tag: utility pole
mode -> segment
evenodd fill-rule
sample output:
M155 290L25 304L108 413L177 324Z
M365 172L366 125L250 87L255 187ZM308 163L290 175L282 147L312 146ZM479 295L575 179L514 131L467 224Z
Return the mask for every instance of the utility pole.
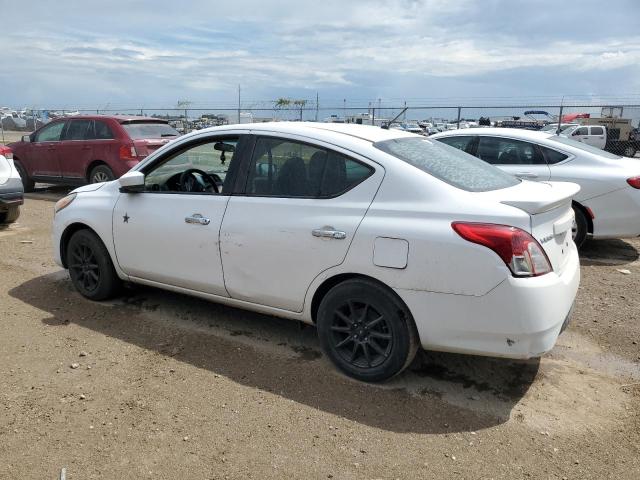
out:
M457 128L460 129L461 113L461 109L463 108L459 106L457 110Z
M242 86L238 85L238 122L236 123L240 124L241 122L241 87Z
M562 130L562 128L561 130L562 125L563 107L564 95L561 100L560 111L559 109L558 125L556 131L556 135L559 136Z

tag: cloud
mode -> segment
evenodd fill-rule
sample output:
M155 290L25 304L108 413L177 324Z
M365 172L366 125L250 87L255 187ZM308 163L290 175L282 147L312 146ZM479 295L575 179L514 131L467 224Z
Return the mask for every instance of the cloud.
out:
M148 3L113 0L107 6L75 1L61 1L60 8L43 10L37 5L6 6L5 25L20 25L3 33L3 62L12 68L0 70L0 80L12 88L1 93L9 102L50 103L53 96L63 102L152 101L166 102L178 98L228 98L239 83L248 91L274 97L283 92L325 91L337 98L359 92L371 97L402 88L414 91L397 91L396 96L420 96L420 82L444 86L440 96L465 94L451 90L465 84L475 95L484 87L490 95L501 88L513 91L513 85L500 84L510 71L528 78L541 69L567 86L593 85L605 75L629 74L627 91L640 90L640 39L631 20L640 9L633 1L604 13L585 2L584 8L550 2L526 2L410 0L337 1L327 0L310 8L309 3L287 0L269 2L240 0L234 1L154 2L152 8ZM547 85L539 85L536 92L522 90L522 95L547 93ZM611 89L611 81L600 88Z

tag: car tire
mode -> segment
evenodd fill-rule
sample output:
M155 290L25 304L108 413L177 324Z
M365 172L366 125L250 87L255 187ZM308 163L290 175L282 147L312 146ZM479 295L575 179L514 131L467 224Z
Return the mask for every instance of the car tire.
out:
M584 243L587 237L588 231L588 221L583 211L579 207L574 206L573 208L575 216L575 220L574 224L572 228L572 237L577 247L580 248Z
M623 151L623 156L632 158L634 157L636 153L636 149L633 146L629 145L630 146L626 146Z
M403 371L412 361L418 349L418 336L413 318L407 308L397 296L387 288L375 282L364 279L351 279L343 282L331 288L321 301L317 315L317 328L322 349L336 367L347 375L358 380L368 382L378 382L386 380Z
M10 224L15 222L19 218L20 214L20 210L19 206L12 206L5 212L0 213L0 224Z
M66 261L71 279L74 286L80 294L89 299L97 301L112 298L119 292L122 286L122 282L117 275L107 248L96 234L86 228L74 233L67 244Z
M98 165L92 169L89 175L89 183L96 183L112 181L115 177L111 169L106 165Z
M35 186L35 182L29 177L24 167L19 160L14 159L14 164L21 178L23 186L24 192L33 192Z

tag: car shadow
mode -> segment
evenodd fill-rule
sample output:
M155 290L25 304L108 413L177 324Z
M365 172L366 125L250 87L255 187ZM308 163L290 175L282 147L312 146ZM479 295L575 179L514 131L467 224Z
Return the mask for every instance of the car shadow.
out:
M322 354L313 327L299 328L298 323L254 313L152 288L138 287L126 291L122 297L110 303L94 303L82 298L73 288L64 271L32 279L10 290L9 295L43 312L42 323L59 328L74 324L160 354L165 361L172 358L228 378L242 385L259 389L350 420L388 431L422 433L449 433L480 430L504 423L509 419L513 408L527 392L538 374L539 360L521 362L464 355L421 352L407 371L386 383L368 384L355 381L337 372Z
M632 244L620 239L609 239L607 240L587 240L580 250L580 257L581 265L586 266L596 265L609 266L622 265L634 262L639 258L640 254L636 248Z
M24 197L28 199L50 201L54 202L64 197L65 196L76 187L67 186L61 185L37 184L33 191L24 194Z

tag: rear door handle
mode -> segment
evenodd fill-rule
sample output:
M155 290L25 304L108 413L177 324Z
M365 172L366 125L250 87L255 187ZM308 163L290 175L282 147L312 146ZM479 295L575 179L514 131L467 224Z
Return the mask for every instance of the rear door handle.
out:
M518 172L514 174L516 175L515 176L522 178L538 178L538 175L532 172Z
M326 226L319 229L312 230L312 235L315 237L320 237L336 239L346 239L346 232L337 230L330 226Z
M84 146L83 145L82 150L89 150L92 148L89 146Z
M189 217L185 217L185 222L189 224L209 225L210 223L210 219L202 216L201 214L193 214L193 215Z

